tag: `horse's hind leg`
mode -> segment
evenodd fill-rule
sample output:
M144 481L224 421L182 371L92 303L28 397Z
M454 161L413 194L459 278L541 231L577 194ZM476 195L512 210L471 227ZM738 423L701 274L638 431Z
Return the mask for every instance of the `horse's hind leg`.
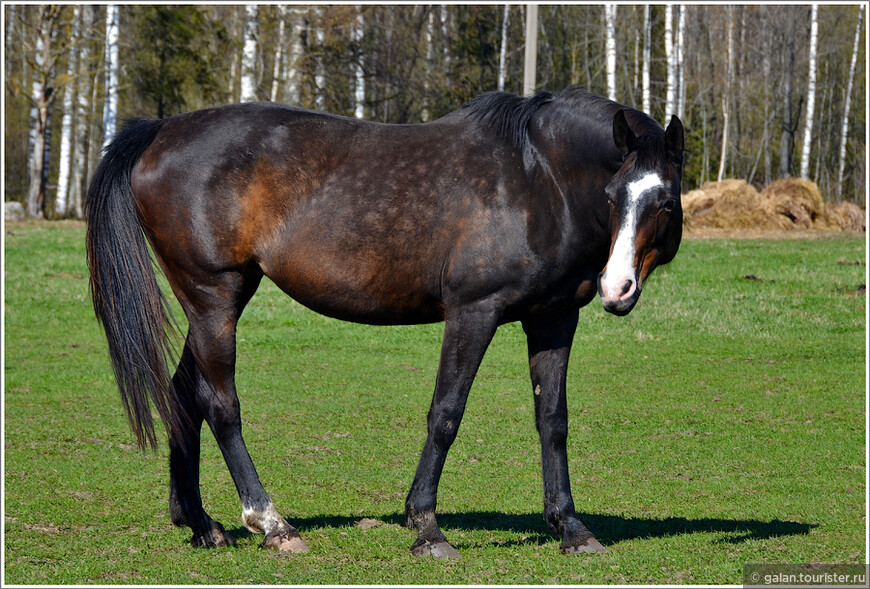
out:
M277 511L261 483L242 436L240 408L234 380L236 348L236 325L243 309L258 286L261 274L246 276L240 273L227 272L209 284L200 280L195 288L179 296L189 321L188 347L191 353L195 376L194 395L196 416L200 421L204 419L212 431L225 460L242 502L242 521L252 532L265 534L263 547L275 547L285 551L300 552L308 550L300 535ZM193 462L198 460L198 432L193 446L197 451L185 457L179 448L176 452L176 460L194 478L197 474ZM193 489L186 488L186 498L191 501Z
M179 527L184 526L190 527L194 533L190 543L195 546L206 547L222 546L232 544L234 540L226 532L221 524L211 518L204 510L199 489L200 432L203 418L196 404L195 367L194 357L188 340L185 345L179 365L172 382L172 386L186 414L188 422L170 437L170 512L172 523Z

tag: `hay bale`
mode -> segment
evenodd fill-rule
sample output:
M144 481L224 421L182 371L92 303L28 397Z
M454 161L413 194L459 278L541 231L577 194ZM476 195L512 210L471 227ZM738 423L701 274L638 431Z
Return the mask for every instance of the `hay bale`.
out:
M691 191L682 196L682 207L687 228L710 228L779 229L786 228L785 222L780 219L779 215L771 214L758 191L744 180L730 179L719 182L707 182L699 189Z
M835 227L845 231L866 231L866 217L864 211L853 203L845 202L835 205L831 205L827 207L827 216L830 224Z
M825 204L816 184L808 180L796 178L786 177L773 182L760 193L769 214L779 215L788 220L794 229L828 228Z

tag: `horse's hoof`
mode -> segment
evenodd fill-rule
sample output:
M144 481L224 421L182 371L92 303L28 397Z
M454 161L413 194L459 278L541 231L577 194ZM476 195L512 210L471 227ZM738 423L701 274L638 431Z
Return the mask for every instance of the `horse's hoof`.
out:
M435 558L461 558L460 554L448 543L444 541L439 541L434 543L424 542L419 545L415 543L411 548L411 552L418 556L431 556Z
M298 535L278 534L267 535L260 547L271 549L275 549L283 553L305 553L309 552L309 548L302 538Z
M563 554L575 554L598 553L604 553L608 550L593 537L590 537L585 539L582 543L578 542L568 546L560 546L560 549Z

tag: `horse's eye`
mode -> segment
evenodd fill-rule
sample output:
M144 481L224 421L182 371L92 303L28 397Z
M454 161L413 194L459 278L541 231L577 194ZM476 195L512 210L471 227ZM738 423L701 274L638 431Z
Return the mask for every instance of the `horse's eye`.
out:
M676 206L677 203L675 199L668 199L663 203L662 207L664 211L668 212L672 212Z

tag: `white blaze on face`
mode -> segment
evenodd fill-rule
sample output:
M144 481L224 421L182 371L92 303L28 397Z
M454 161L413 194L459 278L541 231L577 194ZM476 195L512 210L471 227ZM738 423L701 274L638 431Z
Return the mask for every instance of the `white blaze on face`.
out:
M615 300L626 299L632 296L638 287L638 281L637 270L634 266L635 256L635 245L638 221L637 217L643 195L650 190L665 185L657 173L649 173L627 185L628 199L622 223L618 231L615 243L604 273L601 278L601 289L604 300Z

